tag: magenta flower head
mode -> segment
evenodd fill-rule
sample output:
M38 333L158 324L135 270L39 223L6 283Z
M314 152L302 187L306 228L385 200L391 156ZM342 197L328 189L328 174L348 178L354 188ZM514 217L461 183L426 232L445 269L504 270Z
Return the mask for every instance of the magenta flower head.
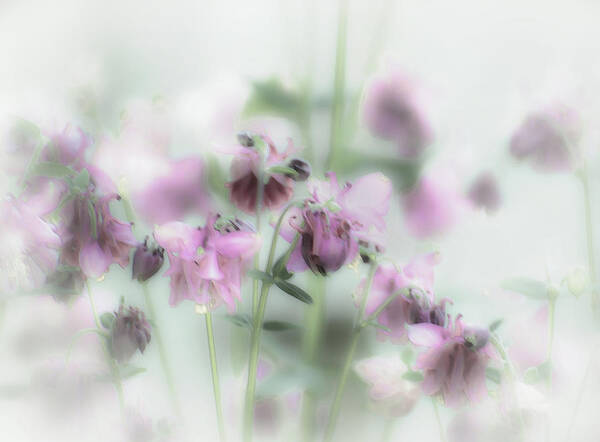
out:
M44 148L42 156L45 161L49 161L58 162L62 164L71 166L77 170L81 170L85 164L85 152L93 143L93 139L81 129L68 124L62 131L49 132L47 135L51 142Z
M476 207L484 209L488 212L495 212L500 207L502 200L496 178L489 172L483 172L477 176L469 188L468 193L468 197L472 204Z
M290 271L302 271L308 269L324 275L337 270L354 259L359 251L359 243L363 243L370 238L372 226L381 231L385 229L385 216L388 210L392 189L389 179L379 173L369 174L358 179L353 184L347 183L341 188L334 173L328 173L329 181L310 181L311 198L304 201L302 207L292 209L281 233L284 238L291 242L295 234L300 234L300 240L287 265Z
M114 313L114 319L112 323L110 340L111 346L111 353L116 360L120 363L127 363L138 349L142 354L151 339L151 327L143 312L137 308L130 306L125 310L125 305L121 304L118 311Z
M12 196L10 196L0 202L0 240L2 244L2 253L0 257L0 272L2 276L0 283L0 288L3 294L14 293L23 290L30 290L41 287L49 274L53 272L57 266L61 241L54 228L43 220L32 208L22 201Z
M252 215L256 211L257 201L259 194L259 177L262 177L264 184L261 206L266 209L277 209L289 201L293 194L293 188L294 179L303 179L310 170L307 164L303 162L293 162L288 166L285 162L295 149L290 139L286 150L282 153L278 152L272 140L266 136L254 136L243 133L237 136L240 144L234 151L235 157L231 166L232 180L227 184L230 190L231 201L241 210ZM276 170L282 166L294 170L296 174L291 174Z
M241 278L251 257L259 250L261 243L259 236L252 231L248 231L242 223L222 220L218 215L209 217L204 227L195 228L181 222L170 222L156 228L154 236L159 245L165 249L169 258L170 267L164 276L170 276L171 292L169 303L174 306L186 299L191 300L212 310L225 302L230 313L236 310L236 300L240 299Z
M159 246L148 246L148 239L147 235L143 243L138 245L134 254L132 268L132 279L136 279L140 282L146 281L159 271L163 264L164 258L164 249Z
M549 172L569 171L573 166L573 150L578 144L581 134L581 122L579 116L575 110L565 106L555 105L530 115L525 119L512 136L510 143L510 152L513 157L519 160L529 160L533 166L542 171Z
M485 371L490 359L496 357L495 352L489 341L489 332L484 329L463 326L460 315L454 320L454 327L450 323L447 328L432 324L419 324L408 327L408 335L411 342L416 345L429 348L417 358L416 367L424 371L424 380L422 384L423 392L428 395L441 395L447 406L455 406L461 404L466 399L475 402L486 396Z
M384 76L374 79L366 89L364 103L364 120L371 133L378 137L396 142L403 157L408 158L417 158L431 142L433 138L432 130L424 112L423 104L415 84L402 73L397 71Z

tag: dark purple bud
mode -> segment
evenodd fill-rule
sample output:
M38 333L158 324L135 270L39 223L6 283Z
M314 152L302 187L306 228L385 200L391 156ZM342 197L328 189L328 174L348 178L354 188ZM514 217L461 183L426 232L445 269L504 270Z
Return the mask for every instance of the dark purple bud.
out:
M142 311L136 308L131 306L126 309L122 303L118 311L114 313L115 317L111 331L111 352L114 358L120 363L124 363L128 361L138 348L142 354L151 339L151 327Z
M69 303L74 297L79 295L83 290L86 278L80 269L65 267L63 268L59 267L46 278L46 287L52 295L56 301L60 302Z
M468 192L468 196L472 203L477 207L483 208L489 212L494 212L500 207L501 201L500 193L496 179L490 172L482 172L471 185Z
M297 175L290 174L289 177L298 182L302 181L306 181L309 177L311 173L311 169L310 165L306 162L302 160L298 159L292 159L288 165L288 167L296 171Z
M147 240L148 242L148 237L146 237L145 241L137 247L134 255L132 269L132 279L136 279L140 282L144 282L153 276L162 267L164 259L164 249L161 247L148 247Z
M238 133L237 138L238 141L242 146L247 147L254 147L255 144L252 135L246 132L240 132L242 133Z
M466 347L474 350L478 350L485 346L489 339L489 332L486 328L468 326L464 328L463 335L465 342Z

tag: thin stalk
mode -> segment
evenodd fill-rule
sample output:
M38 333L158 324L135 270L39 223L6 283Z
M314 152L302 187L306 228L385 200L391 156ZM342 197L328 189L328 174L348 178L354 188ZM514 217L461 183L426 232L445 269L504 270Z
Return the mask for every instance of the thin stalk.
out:
M399 296L403 293L399 291L388 297L375 311L362 322L363 326L370 321L375 320L382 311L393 301Z
M552 360L553 346L555 331L555 320L556 298L552 296L549 301L549 337L547 353L548 372L547 381L547 388L548 396L550 397L552 393ZM549 406L546 416L546 441L550 441L550 425L551 421L550 417L550 408Z
M435 398L432 398L432 403L436 420L440 434L440 438L441 442L447 442L446 434L445 431L441 418L439 411L439 409Z
M391 417L387 419L382 433L381 442L389 442L393 433L394 428L396 420Z
M344 105L345 83L346 56L347 46L346 42L347 38L348 4L348 0L340 0L338 20L334 82L334 90L331 120L330 145L329 155L327 161L327 169L330 170L337 159L340 147L340 135L342 127Z
M596 260L594 246L594 237L592 217L592 206L590 189L589 176L585 159L583 163L580 175L579 175L582 183L584 200L586 235L587 250L590 279L592 286L591 300L593 313L597 313L598 311L600 298L596 268Z
M353 360L362 327L360 327L366 306L368 297L375 273L378 265L374 258L371 263L367 281L358 313L356 319L352 338L342 370L331 409L325 433L324 441L331 441L335 430L341 406L341 402L347 380Z
M220 441L223 442L226 440L224 423L222 411L221 397L216 354L211 314L209 310L205 315L209 351L212 377L214 398L217 417Z
M162 334L158 325L152 331L153 336L158 348L161 365L166 379L170 397L173 406L178 417L182 417L181 407L175 387L171 368L168 361L167 354L162 335ZM144 298L151 320L157 323L157 316L147 282L142 282Z
M257 178L257 194L255 211L256 221L256 231L260 236L261 226L261 214L264 191L264 179L262 171L264 164L263 156L261 153L261 163L259 167L260 172ZM259 289L259 281L255 279L253 282L252 309L253 315L256 315L256 311L258 303ZM254 258L254 269L259 271L260 263L260 255L258 252Z
M590 356L589 362L586 367L584 375L577 392L576 400L570 420L565 441L566 442L570 442L572 433L576 422L576 418L579 412L584 392L586 391L586 387L587 383L592 371L592 368L596 353L597 348L596 347Z

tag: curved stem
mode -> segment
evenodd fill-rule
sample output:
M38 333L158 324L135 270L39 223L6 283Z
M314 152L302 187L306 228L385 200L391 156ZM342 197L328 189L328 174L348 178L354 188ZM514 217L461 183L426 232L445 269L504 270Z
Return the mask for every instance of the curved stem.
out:
M263 204L264 186L264 175L263 171L264 167L264 157L262 153L260 155L260 164L258 168L259 172L257 179L257 191L255 211L256 223L256 231L260 236L261 228L261 212ZM259 289L259 281L255 279L253 282L252 307L252 312L255 316L258 303ZM254 258L254 269L259 271L260 263L260 255L258 252Z
M375 273L378 266L376 260L372 259L370 269L359 310L356 319L352 337L344 365L343 366L333 402L331 408L324 439L326 441L331 441L334 433L341 406L341 402L347 380L358 342L358 340L362 327L360 327L366 306L368 297Z
M182 413L181 408L174 384L174 382L171 368L169 364L165 347L160 328L157 324L153 329L152 332L158 348L161 365L166 379L170 397L172 404L178 417L182 418ZM152 299L147 282L142 282L144 298L150 318L156 325L157 321L157 317Z
M214 398L218 424L219 435L221 442L225 442L225 430L222 409L220 389L215 346L213 330L211 313L207 312L205 316L209 351L211 366Z
M570 419L566 437L565 440L566 442L570 442L572 433L581 404L584 392L585 392L587 383L592 371L592 368L597 348L594 348L590 356L589 362L586 367L584 375L577 392L576 400L575 405L573 408L573 412Z
M592 207L589 179L589 175L587 169L587 165L584 158L580 176L583 189L585 215L586 237L589 273L592 286L591 300L593 312L596 314L600 305L600 296L597 277L596 266L596 260L594 248L594 237L591 205Z
M434 412L436 420L440 434L440 438L441 442L447 442L446 434L445 431L441 418L439 411L439 409L435 398L432 398L432 402L434 410Z

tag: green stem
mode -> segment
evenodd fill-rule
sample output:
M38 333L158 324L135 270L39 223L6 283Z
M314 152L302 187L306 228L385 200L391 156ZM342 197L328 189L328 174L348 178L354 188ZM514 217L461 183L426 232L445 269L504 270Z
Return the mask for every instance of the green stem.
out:
M165 347L160 327L157 324L152 331L153 336L158 348L161 365L166 379L170 397L172 404L178 417L182 417L181 407L175 387L171 368L169 364ZM147 282L142 282L144 298L150 318L155 324L158 322L157 316Z
M263 174L262 171L264 164L263 156L261 153L261 163L259 167L260 174L257 178L257 194L255 211L256 221L256 231L260 236L261 226L261 213L263 200L264 188ZM253 316L258 312L256 311L258 303L259 289L259 281L255 279L253 282L252 309ZM258 252L254 258L254 269L259 271L260 263L260 255Z
M213 388L214 398L218 424L219 435L221 442L225 442L225 430L222 409L220 389L215 346L213 330L211 313L208 311L205 315L207 332L208 344L210 357Z
M362 327L360 327L366 306L368 297L377 267L377 261L373 259L370 266L369 273L358 313L356 319L352 337L344 365L343 366L333 402L331 408L328 422L325 433L324 441L331 441L335 430L341 406L341 402L347 380L353 360Z
M596 349L595 347L590 356L590 358L585 370L585 372L577 393L575 405L570 420L565 441L566 442L570 442L572 433L581 404L584 392L586 391L586 387L589 378L592 372L593 363L595 358L596 353Z
M388 297L374 312L363 321L361 325L364 327L367 323L371 321L376 319L381 312L394 300L403 293L399 291Z
M585 217L588 264L590 277L590 281L592 285L591 300L593 312L597 313L599 306L600 296L597 277L596 266L596 260L594 248L594 241L592 215L592 206L590 189L589 176L585 160L584 159L580 175L583 189Z
M396 422L394 418L391 417L387 419L382 433L381 442L389 442L393 433L394 426L395 422Z
M445 431L441 418L439 411L439 408L436 401L437 400L436 398L432 398L432 402L434 410L434 412L436 420L440 434L440 440L443 442L447 442L446 434Z
M327 161L327 169L331 170L338 156L338 151L340 147L340 135L342 127L344 105L345 83L346 54L347 48L346 42L347 38L348 4L348 0L340 0L336 49L335 71L334 78L334 90L331 120L330 145L329 155Z

